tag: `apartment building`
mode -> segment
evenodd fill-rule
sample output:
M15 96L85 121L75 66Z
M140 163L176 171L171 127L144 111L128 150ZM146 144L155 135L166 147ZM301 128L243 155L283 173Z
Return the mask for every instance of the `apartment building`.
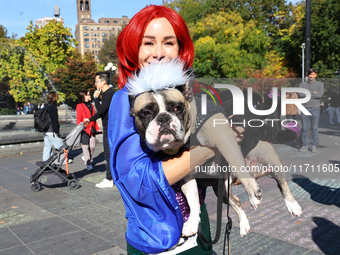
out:
M98 61L98 55L104 42L108 40L110 36L116 36L125 24L126 25L130 20L127 16L122 16L122 18L100 18L96 23L91 17L91 0L77 0L77 12L78 22L76 25L75 34L75 38L78 42L78 51L83 55L87 52L91 52L94 56L96 61Z

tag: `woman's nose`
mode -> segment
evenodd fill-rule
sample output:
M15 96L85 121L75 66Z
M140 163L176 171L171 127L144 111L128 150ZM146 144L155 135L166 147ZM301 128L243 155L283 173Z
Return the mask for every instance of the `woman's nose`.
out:
M164 51L164 47L162 46L156 46L153 54L153 58L158 60L158 61L162 60L165 56Z

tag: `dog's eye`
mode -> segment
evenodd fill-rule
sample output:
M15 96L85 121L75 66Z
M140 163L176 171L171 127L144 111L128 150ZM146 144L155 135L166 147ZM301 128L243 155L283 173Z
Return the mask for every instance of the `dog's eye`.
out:
M140 112L140 115L143 117L148 117L152 115L152 112L148 110L144 110Z
M180 112L183 108L183 106L182 105L178 105L174 107L173 111L176 112Z

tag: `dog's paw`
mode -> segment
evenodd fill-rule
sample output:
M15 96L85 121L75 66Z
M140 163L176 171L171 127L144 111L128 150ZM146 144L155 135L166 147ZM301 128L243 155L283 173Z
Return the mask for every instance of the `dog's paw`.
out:
M255 210L256 210L259 205L261 204L262 200L262 190L257 184L257 188L252 190L251 192L253 193L249 194L249 199L252 206Z
M302 208L301 207L298 203L297 201L293 201L293 202L286 200L285 199L285 204L288 210L291 215L300 216L301 216L302 212Z
M190 215L188 219L184 224L182 231L182 235L188 237L193 235L197 233L198 231L198 227L200 222L200 218L198 214L198 216L194 216Z
M240 225L239 223L240 229L240 236L242 237L246 235L250 232L250 226L249 221L245 214L241 216L240 221Z

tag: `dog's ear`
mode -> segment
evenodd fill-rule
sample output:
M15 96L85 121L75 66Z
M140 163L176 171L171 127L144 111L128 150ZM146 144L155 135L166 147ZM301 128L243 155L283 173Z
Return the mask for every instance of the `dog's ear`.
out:
M129 95L130 110L130 116L134 117L135 115L134 108L134 104L136 97L136 96Z
M193 88L195 80L193 75L191 75L190 79L186 84L176 87L184 96L187 101L191 102L193 99Z

